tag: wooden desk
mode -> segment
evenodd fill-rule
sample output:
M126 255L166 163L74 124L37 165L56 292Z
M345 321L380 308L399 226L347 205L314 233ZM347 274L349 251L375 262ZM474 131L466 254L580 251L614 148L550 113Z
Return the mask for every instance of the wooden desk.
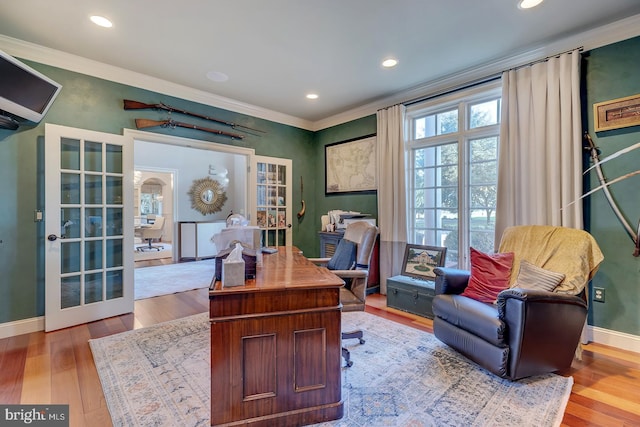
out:
M319 268L306 259L297 248L281 246L277 254L263 254L263 264L258 267L255 280L247 280L244 286L224 288L216 281L210 291L211 351L211 425L292 426L312 424L338 419L343 416L343 403L341 393L341 308L339 292L344 282L328 270Z

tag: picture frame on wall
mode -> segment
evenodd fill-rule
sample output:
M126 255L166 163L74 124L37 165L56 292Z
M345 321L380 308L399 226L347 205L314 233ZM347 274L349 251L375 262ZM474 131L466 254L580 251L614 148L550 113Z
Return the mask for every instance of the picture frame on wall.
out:
M405 248L405 255L404 253L401 275L419 279L435 281L435 277L434 268L445 266L447 248L443 247L411 244L407 244Z
M377 149L375 134L364 137L325 145L325 194L372 193L377 192Z
M594 126L596 132L604 131L639 125L640 125L640 94L629 96L593 104Z

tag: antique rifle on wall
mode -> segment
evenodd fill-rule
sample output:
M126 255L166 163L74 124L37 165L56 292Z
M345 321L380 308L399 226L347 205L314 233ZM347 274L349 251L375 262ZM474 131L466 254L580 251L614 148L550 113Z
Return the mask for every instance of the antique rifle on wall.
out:
M176 112L194 117L211 121L242 131L249 133L248 131L259 132L264 133L264 131L256 129L236 123L207 116L172 107L163 103L153 104L148 104L136 101L124 99L124 109L127 110L152 109L162 110L170 112Z
M595 167L600 186L584 195L588 195L598 189L602 189L606 199L614 213L621 223L623 227L635 245L633 256L636 257L640 256L640 221L636 232L631 226L623 215L616 203L608 187L612 183L621 179L619 178L611 182L607 182L601 167L601 161L599 157L599 152L589 133L585 131L584 138L587 142L587 146L583 147L590 153L590 156L593 162L593 166L586 171L588 171ZM628 174L629 176L633 174Z
M228 137L232 139L237 139L241 140L245 137L242 135L226 132L219 130L181 122L175 121L170 119L168 120L159 121L147 119L135 119L137 129L143 129L153 127L167 127L172 128L181 127L190 129L194 129Z

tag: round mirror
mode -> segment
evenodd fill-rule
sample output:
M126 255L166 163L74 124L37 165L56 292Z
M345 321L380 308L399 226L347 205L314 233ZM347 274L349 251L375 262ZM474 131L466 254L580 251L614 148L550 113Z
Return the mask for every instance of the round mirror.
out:
M212 189L205 189L201 194L201 200L205 203L210 204L213 202L214 198L214 193Z
M192 203L192 208L198 211L204 215L219 212L227 199L226 193L220 183L207 177L205 178L194 181L189 192Z

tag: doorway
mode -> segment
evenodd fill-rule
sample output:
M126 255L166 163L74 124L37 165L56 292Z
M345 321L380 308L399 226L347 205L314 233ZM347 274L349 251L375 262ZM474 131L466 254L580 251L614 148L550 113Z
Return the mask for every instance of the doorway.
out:
M170 264L177 259L174 229L172 225L174 221L174 182L176 171L171 169L149 168L135 166L134 175L134 253L134 268ZM164 218L160 236L154 231L153 236L149 230L155 225L160 218Z
M150 260L143 262L136 262L136 267L152 267L160 269L171 268L168 264L196 264L180 262L179 226L181 222L225 222L227 217L231 212L243 215L252 220L248 213L255 211L255 191L249 183L255 183L255 171L249 170L254 158L254 150L245 148L177 137L132 130L125 130L125 137L129 138L134 150L134 162L136 174L133 181L138 190L134 190L134 204L141 223L145 220L142 216L161 212L166 216L165 227L169 234L161 240L170 239L172 251L171 257ZM216 212L204 214L193 208L189 192L194 183L204 178L218 180L224 187L226 199L220 210ZM149 178L148 187L142 188ZM134 287L138 287L134 281Z

